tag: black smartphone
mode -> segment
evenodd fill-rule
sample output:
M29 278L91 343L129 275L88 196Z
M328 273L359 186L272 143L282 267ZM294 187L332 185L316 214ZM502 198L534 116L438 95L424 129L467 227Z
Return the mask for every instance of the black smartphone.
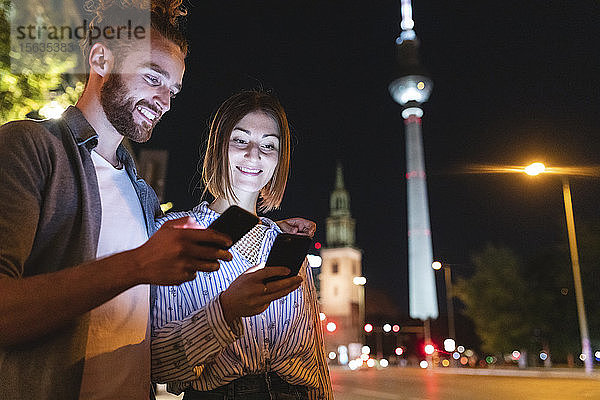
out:
M248 212L237 206L233 205L226 210L215 220L208 226L208 228L225 234L229 236L234 244L239 240L255 226L260 222L258 217L249 212Z
M286 267L290 269L290 274L286 276L278 276L265 279L265 282L268 282L283 279L297 275L306 256L312 240L309 236L281 233L276 238L271 249L266 262L265 267L280 266Z

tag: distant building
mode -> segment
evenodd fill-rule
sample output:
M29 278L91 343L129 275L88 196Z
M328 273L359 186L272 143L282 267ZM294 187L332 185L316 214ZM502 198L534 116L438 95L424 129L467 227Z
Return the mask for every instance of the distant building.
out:
M329 322L335 323L336 329L332 332L325 330L325 344L327 352L337 351L338 346L360 341L364 314L364 287L354 283L354 278L362 276L362 251L355 246L355 220L351 217L350 204L350 196L344 185L342 165L338 163L336 171L335 186L330 198L330 214L326 222L326 246L321 249L322 264L319 277L320 283L320 291L321 311L326 315L325 328Z

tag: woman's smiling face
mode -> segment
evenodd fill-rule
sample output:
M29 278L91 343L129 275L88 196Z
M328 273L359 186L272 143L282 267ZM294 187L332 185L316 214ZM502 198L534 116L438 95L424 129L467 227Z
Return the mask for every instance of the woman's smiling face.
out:
M230 136L228 150L230 182L236 196L242 193L258 193L271 179L277 166L279 158L279 131L278 126L274 119L262 111L254 111L245 115L235 126Z

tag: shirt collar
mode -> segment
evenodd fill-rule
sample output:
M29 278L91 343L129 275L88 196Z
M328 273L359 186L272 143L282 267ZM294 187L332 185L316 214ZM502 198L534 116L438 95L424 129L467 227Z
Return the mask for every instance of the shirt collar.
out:
M90 151L98 145L98 135L93 128L85 118L81 110L74 106L69 106L62 115L62 118L69 128L78 146L85 146Z

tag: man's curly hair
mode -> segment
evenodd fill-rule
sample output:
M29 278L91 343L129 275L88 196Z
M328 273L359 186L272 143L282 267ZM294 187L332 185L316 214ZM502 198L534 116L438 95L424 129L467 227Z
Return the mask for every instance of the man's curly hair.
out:
M91 19L89 25L90 30L102 23L105 26L115 26L120 25L115 21L122 22L124 11L138 21L147 21L149 12L151 28L163 37L177 45L185 56L188 51L188 44L184 33L187 11L182 0L85 0L83 9L90 14ZM80 44L86 61L91 47L101 39L92 39L89 32ZM117 51L132 45L132 41L118 40L106 43L109 47L114 46L111 50Z

